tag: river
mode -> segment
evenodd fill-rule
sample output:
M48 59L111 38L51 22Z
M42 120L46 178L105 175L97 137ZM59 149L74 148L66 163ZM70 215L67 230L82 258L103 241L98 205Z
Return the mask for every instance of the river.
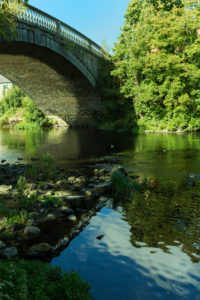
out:
M76 270L92 287L91 291L96 300L169 299L200 299L200 173L200 134L196 133L184 134L146 134L135 137L126 135L103 133L90 129L57 129L48 131L22 131L8 130L0 131L0 158L12 162L21 157L28 161L32 157L38 157L46 152L50 152L56 156L59 166L66 168L78 167L83 164L88 164L96 158L106 155L119 156L123 165L128 171L130 175L138 176L138 181L146 184L145 193L137 193L129 202L122 199L108 203L90 220L90 224L81 232L59 256L52 259L51 264L55 266L59 266L66 271ZM102 235L102 239L96 239L98 235Z

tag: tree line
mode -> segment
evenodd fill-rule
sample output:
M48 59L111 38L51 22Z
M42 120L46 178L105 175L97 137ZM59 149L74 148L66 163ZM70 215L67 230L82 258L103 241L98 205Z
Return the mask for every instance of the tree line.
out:
M115 107L115 121L120 119L116 108L123 107L124 126L135 127L144 130L200 130L200 10L199 1L189 0L160 0L131 0L128 5L125 17L125 22L118 40L113 49L113 54L110 59L112 66L110 70L113 77L112 82L117 82L116 97L110 97L111 88L107 86L104 95L108 105L107 115L110 108ZM112 110L110 110L113 118Z

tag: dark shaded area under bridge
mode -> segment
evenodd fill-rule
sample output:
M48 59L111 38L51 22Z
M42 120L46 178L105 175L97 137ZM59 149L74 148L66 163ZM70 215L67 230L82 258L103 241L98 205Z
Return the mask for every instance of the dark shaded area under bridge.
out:
M92 125L93 121L93 117L101 109L100 98L97 92L85 76L71 63L63 57L49 49L31 44L22 42L2 42L0 44L0 73L6 77L23 90L38 106L43 112L49 115L56 115L63 119L68 123L73 126L88 125Z

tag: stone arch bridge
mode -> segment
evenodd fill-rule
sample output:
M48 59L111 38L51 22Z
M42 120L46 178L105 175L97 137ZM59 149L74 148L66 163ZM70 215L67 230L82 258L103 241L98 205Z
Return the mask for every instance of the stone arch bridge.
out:
M51 16L29 5L21 14L16 17L17 26L15 34L9 36L7 40L0 36L0 73L22 89L31 98L46 115L55 115L63 119L71 126L93 125L94 116L101 110L101 106L100 97L96 90L100 60L103 59L103 51L98 45L82 34L66 24Z

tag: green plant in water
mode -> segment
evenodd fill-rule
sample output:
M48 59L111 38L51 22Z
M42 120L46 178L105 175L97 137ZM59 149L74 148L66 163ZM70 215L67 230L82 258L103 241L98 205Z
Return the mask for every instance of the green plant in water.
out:
M53 196L51 195L47 196L44 196L40 198L39 199L39 200L42 204L43 207L50 207L54 205L56 206L60 206L62 205L62 201L61 199L53 198Z
M127 200L131 198L136 191L140 191L142 188L140 184L136 181L133 180L119 171L114 171L116 172L113 172L111 180L112 188L112 193L114 198L117 199L124 201L122 200Z
M36 200L36 196L35 195L31 195L29 196L25 194L25 192L27 189L27 185L26 178L22 176L20 176L17 182L16 189L17 192L15 204L14 203L15 208L20 210L27 209L32 205L34 204Z
M41 166L44 178L49 178L54 171L55 171L56 167L56 162L55 155L54 157L51 153L47 153L43 155L41 161Z
M26 170L25 172L25 176L30 179L35 180L38 178L38 169L37 165L33 164L31 164Z

